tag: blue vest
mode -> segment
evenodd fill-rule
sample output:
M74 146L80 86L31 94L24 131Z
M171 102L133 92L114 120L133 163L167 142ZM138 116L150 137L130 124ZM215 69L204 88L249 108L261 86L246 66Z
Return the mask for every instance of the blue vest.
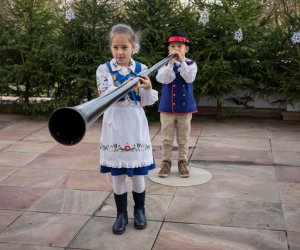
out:
M131 72L125 76L120 74L118 71L113 71L110 65L110 62L106 62L106 64L109 70L114 82L114 85L117 87L121 85L127 80L132 77L135 77L139 72L140 74L142 67L140 62L135 61L136 66L135 67L135 71L133 72ZM134 102L139 101L140 101L140 97L135 91L131 90L127 93L127 94L130 100ZM122 97L117 101L125 101L125 99L126 95Z
M175 79L172 83L168 84L162 84L162 88L159 108L158 112L167 113L186 113L197 112L197 107L196 103L194 99L193 90L193 83L186 83L180 74L179 70L180 66L174 65L173 69L176 75ZM188 64L195 63L192 61L186 63Z

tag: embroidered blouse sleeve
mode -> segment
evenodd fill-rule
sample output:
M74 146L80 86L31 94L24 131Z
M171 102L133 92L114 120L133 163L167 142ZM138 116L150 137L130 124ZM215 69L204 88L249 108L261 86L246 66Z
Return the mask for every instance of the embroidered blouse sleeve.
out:
M151 88L152 89L146 90L142 88L139 88L139 93L141 100L141 105L144 106L149 106L155 103L158 99L158 91L155 90ZM142 64L142 70L148 69L146 68L148 67Z
M174 80L176 76L174 71L173 68L173 66L175 65L167 63L169 64L162 66L158 71L158 75L157 73L156 79L157 81L163 84L170 84Z
M149 106L154 104L158 99L158 91L157 91L153 89L146 90L142 88L140 88L141 105L144 106Z
M181 62L181 66L180 75L182 76L186 83L190 83L194 82L195 78L196 78L197 70L197 66L196 62L192 61L194 62L188 65L185 60L184 62Z
M117 88L118 87L114 86L113 80L111 75L106 65L104 64L102 64L97 68L96 73L96 78L98 93L99 96L104 95L109 93L113 90Z

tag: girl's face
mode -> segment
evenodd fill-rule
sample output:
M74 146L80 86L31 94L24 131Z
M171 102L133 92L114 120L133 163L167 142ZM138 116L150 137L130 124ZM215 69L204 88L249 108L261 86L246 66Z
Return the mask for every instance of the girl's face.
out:
M111 51L113 56L116 60L117 63L121 66L129 67L130 66L130 62L131 56L135 48L129 37L129 35L123 33L119 33L114 35L111 42Z
M189 48L190 47L185 44L186 43L179 42L170 42L169 46L168 47L169 53L179 53L184 57L187 52L188 52Z

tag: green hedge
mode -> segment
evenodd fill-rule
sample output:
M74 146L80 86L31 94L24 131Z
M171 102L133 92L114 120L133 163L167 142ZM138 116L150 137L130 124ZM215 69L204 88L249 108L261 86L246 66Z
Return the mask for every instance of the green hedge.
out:
M13 4L6 0L6 8L0 11L0 91L2 96L20 96L19 102L25 113L47 113L62 105L73 106L96 97L95 71L99 64L111 59L107 36L110 28L115 23L122 22L130 24L134 29L142 32L141 52L133 57L150 66L162 59L168 53L163 43L172 28L179 27L185 29L190 35L193 45L187 56L197 61L198 71L195 87L196 99L204 95L218 102L218 117L222 116L222 104L226 97L237 104L247 107L249 102L257 95L263 98L276 97L276 102L283 105L300 101L300 35L299 0L289 1L289 6L283 0L281 5L273 1L243 0L225 0L211 3L201 0L189 1L187 5L178 0L130 0L116 1L94 0L76 0L70 5L61 6L53 4L49 5L49 1L15 0ZM41 105L29 102L31 97L49 97L54 99ZM159 85L152 76L154 88L161 89ZM237 96L237 92L242 90L243 96Z

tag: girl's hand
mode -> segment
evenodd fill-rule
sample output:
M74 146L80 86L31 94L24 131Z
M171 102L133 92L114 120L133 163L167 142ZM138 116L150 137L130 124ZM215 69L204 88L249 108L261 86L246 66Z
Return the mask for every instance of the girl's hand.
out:
M152 84L150 78L147 76L140 76L139 79L140 79L139 84L140 82L139 87L140 87L146 90L148 90L152 88Z
M137 94L138 92L138 90L140 86L140 82L139 80L133 88L133 89ZM132 77L128 79L123 83L126 84L128 83L135 78Z
M125 81L124 84L126 84L130 82L130 81L134 79L135 78L131 77Z

